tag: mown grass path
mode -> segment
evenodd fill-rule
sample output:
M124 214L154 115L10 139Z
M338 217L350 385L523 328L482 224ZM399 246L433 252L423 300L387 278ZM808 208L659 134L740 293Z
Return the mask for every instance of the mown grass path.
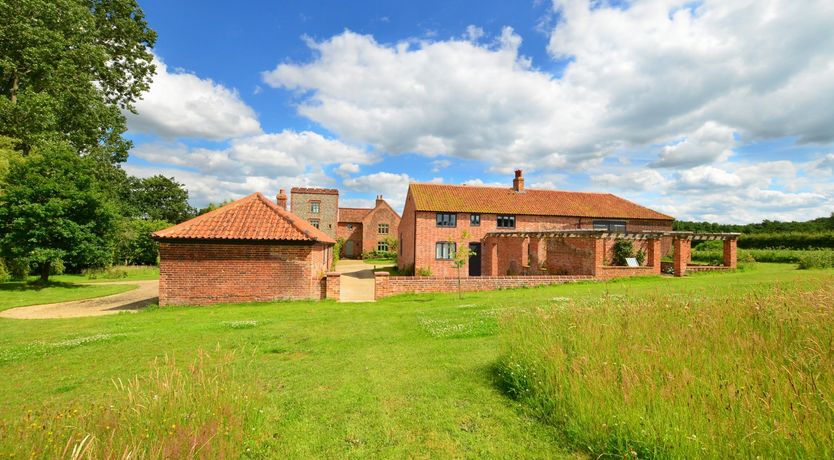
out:
M153 359L167 354L187 363L197 355L197 350L236 349L246 358L235 378L252 384L258 413L248 419L246 448L252 457L440 457L555 458L576 455L565 451L555 431L528 415L524 408L505 396L498 387L494 367L501 353L496 335L503 310L553 302L553 298L598 296L610 293L638 296L659 290L710 295L745 285L767 284L793 279L832 278L832 271L797 271L793 266L760 264L756 270L729 274L703 274L682 279L658 278L570 285L463 295L402 296L375 303L295 302L191 308L152 309L138 314L66 320L21 321L0 320L0 400L0 414L11 419L42 407L107 402L112 395L114 378L125 380L145 372ZM0 440L0 453L9 448L14 439ZM55 342L80 345L63 347L42 346Z

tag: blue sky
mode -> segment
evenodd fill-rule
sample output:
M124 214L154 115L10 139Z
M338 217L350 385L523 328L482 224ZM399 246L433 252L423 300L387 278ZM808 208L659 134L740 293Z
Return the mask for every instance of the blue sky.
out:
M523 168L530 187L612 192L683 219L741 222L814 218L834 213L834 37L834 8L827 1L789 2L639 0L625 3L572 1L498 2L251 2L235 9L225 2L147 1L139 2L159 37L154 51L159 68L153 86L128 119L129 137L136 143L126 168L136 175L165 174L185 183L196 206L258 192L270 195L295 185L339 187L344 205L365 206L380 192L399 210L410 180L510 186L513 168Z

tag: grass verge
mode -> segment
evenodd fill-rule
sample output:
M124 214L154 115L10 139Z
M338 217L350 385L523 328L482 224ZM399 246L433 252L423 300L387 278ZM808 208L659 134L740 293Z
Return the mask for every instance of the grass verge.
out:
M51 281L47 283L35 282L12 282L0 283L0 311L23 306L46 304L100 297L128 291L136 288L137 286L128 285L102 284L93 285L89 284L84 285L58 281Z

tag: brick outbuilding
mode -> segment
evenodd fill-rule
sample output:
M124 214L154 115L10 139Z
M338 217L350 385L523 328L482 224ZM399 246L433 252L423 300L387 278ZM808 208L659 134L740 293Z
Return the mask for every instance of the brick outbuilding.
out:
M389 240L395 240L399 230L400 218L399 214L383 199L382 195L377 195L374 208L339 208L337 237L345 240L341 256L348 258L360 258L363 253L375 251L391 251L395 249L389 245Z
M267 301L282 299L323 299L327 292L325 275L332 261L332 250L335 240L303 219L287 211L259 193L255 193L218 209L153 234L160 243L160 276L159 297L160 305L225 303L232 302Z

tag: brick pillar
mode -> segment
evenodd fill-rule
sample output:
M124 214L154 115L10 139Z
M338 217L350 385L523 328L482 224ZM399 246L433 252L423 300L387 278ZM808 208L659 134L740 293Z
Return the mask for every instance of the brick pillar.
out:
M723 241L723 265L730 268L735 269L737 268L737 239L728 239Z
M382 298L388 296L389 292L388 286L389 278L389 272L375 272L375 292L374 299L377 300Z
M327 299L340 300L340 273L336 272L327 272L326 275L326 293L325 298Z
M523 238L521 244L521 255L520 259L521 265L520 269L529 265L529 256L530 238Z
M677 238L673 240L674 257L673 261L674 267L674 276L678 277L685 276L687 265L691 255L691 241L687 239Z
M661 273L661 256L662 258L661 239L653 239L648 241L648 249L646 265L652 267L652 272L659 274Z
M497 239L491 238L485 241L483 247L486 247L486 251L482 250L485 254L482 258L482 276L496 276L498 273L498 248Z
M540 274L540 268L541 262L540 257L542 238L530 238L528 252L529 256L530 274Z
M604 265L605 240L601 238L592 238L593 256L593 274L594 278L601 277L603 272L602 268Z

